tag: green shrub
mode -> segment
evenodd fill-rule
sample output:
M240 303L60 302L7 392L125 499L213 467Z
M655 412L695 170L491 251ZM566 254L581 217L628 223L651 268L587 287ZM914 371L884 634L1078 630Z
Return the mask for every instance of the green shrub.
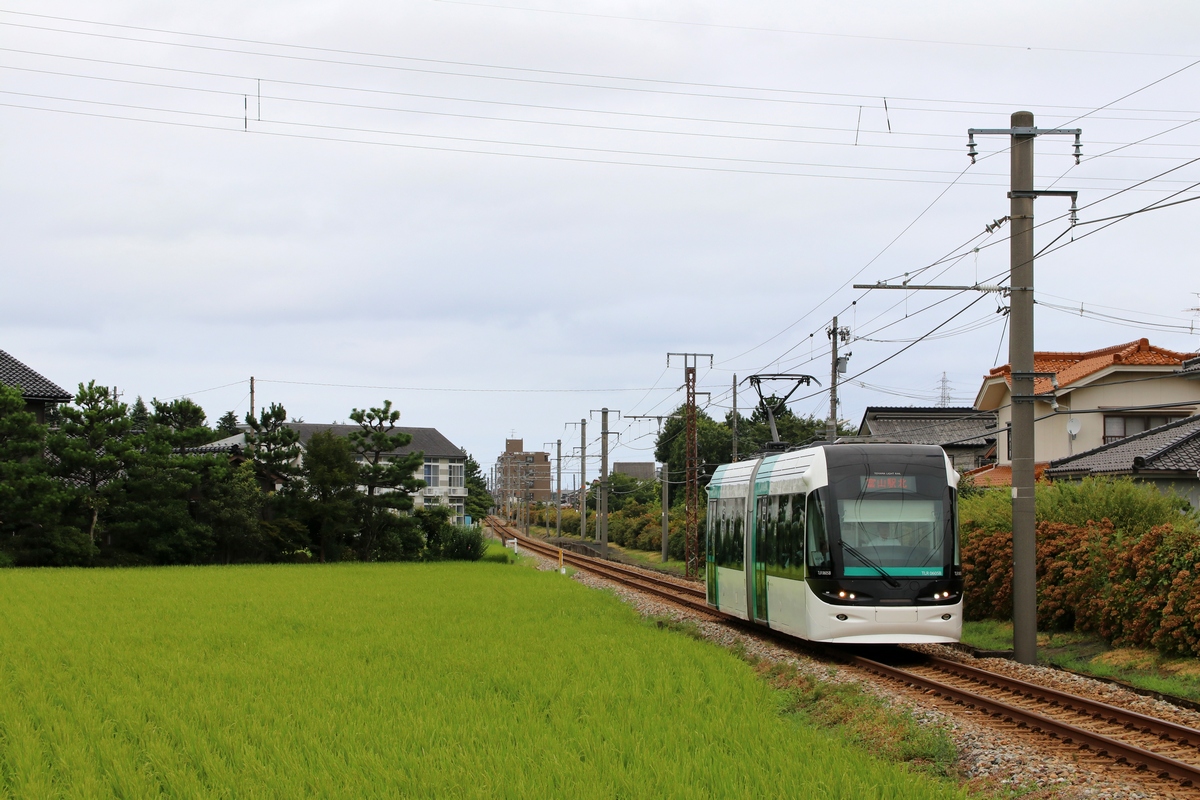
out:
M453 560L477 561L481 559L488 549L488 544L481 528L456 527L449 532L443 545L442 554L443 558Z
M1090 522L1111 521L1114 531L1141 536L1154 527L1166 524L1195 524L1196 516L1185 499L1173 494L1164 494L1151 484L1137 482L1129 478L1089 478L1079 482L1062 481L1038 484L1036 498L1038 520L1082 526Z

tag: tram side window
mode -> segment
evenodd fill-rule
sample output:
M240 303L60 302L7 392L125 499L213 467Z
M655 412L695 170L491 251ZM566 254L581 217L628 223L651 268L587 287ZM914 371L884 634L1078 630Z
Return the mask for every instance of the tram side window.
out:
M832 561L825 523L822 503L818 494L814 492L808 495L806 517L808 566L815 576L827 576L832 575Z
M805 494L792 494L763 497L758 500L758 519L760 527L762 552L760 558L770 574L793 579L803 578L803 568L805 505Z
M755 557L756 561L770 567L774 565L774 558L777 517L777 498L770 496L762 496L757 499L757 544Z
M716 502L711 512L714 519L709 528L713 531L713 545L715 549L715 560L718 566L742 569L742 536L745 502L744 498L722 498Z
M705 550L706 556L711 556L712 560L719 563L720 559L718 550L719 538L718 500L710 500L707 507L705 534Z
M731 529L731 551L732 555L730 566L736 569L744 569L744 531L746 504L746 498L731 498L733 513Z

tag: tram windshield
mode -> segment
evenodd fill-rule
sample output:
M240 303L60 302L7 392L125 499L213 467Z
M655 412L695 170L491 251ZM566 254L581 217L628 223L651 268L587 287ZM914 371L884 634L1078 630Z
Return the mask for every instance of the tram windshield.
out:
M951 500L944 465L939 462L934 469L930 465L861 463L830 470L829 503L826 510L831 528L837 527L836 534L845 546L837 548L841 556L841 574L846 577L882 577L883 572L892 577L938 577L943 575L947 564L948 530L952 531Z

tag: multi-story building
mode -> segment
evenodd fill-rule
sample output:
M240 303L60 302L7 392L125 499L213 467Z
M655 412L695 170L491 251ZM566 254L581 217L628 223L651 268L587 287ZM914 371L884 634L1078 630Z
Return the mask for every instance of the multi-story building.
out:
M504 453L497 458L495 484L493 494L497 499L512 502L528 502L547 503L553 500L550 457L548 452L525 451L523 439L507 439Z

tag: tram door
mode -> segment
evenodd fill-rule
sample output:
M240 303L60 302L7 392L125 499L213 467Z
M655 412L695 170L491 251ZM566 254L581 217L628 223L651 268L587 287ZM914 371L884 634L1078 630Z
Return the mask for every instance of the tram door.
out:
M766 563L769 556L768 549L767 535L771 528L770 509L772 497L767 496L756 497L756 510L750 517L753 525L753 599L751 604L753 611L753 620L768 622L767 582Z

